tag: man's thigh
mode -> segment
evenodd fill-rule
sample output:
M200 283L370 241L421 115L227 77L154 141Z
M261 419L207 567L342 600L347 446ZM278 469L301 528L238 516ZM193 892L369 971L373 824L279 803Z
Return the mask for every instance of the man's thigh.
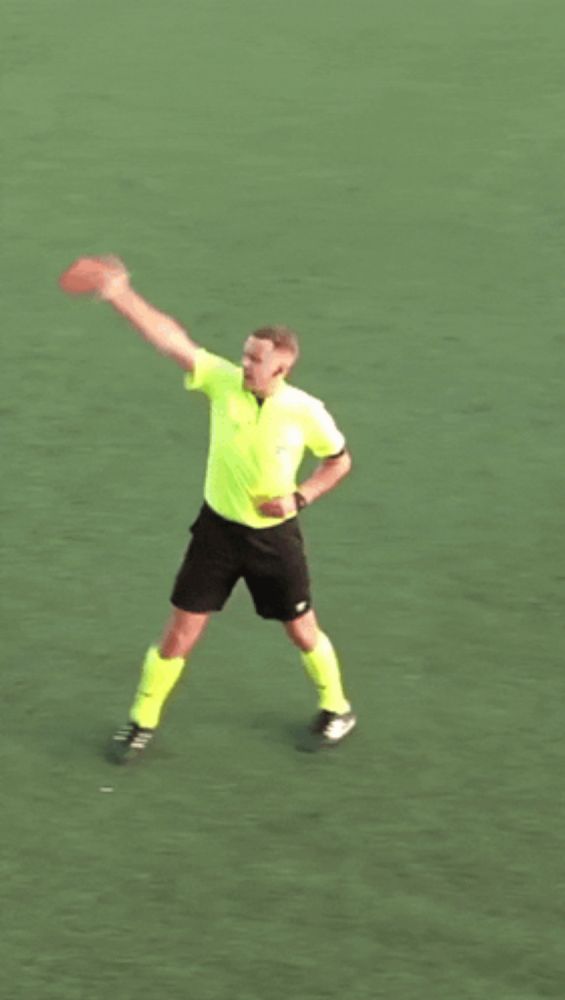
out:
M171 604L180 610L201 613L221 610L231 593L241 573L241 562L238 548L227 526L204 506L190 529L192 537L176 577L171 597Z
M302 534L296 518L274 528L258 531L247 541L243 575L253 600L256 611L263 618L290 621L304 614L311 606L310 578Z

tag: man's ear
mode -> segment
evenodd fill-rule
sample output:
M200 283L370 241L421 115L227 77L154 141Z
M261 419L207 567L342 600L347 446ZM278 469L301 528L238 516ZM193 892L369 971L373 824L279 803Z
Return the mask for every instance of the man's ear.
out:
M279 355L279 363L274 373L275 376L282 375L286 376L290 373L296 359L289 352L280 350Z

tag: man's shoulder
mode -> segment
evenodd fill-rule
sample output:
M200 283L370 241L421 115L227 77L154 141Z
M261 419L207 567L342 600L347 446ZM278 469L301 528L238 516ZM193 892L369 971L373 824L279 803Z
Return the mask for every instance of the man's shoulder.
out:
M241 383L241 369L229 360L204 348L199 348L195 353L194 371L187 374L185 381L186 387L190 389L201 389L209 395L220 393L234 389Z
M304 390L292 385L286 383L284 388L283 403L290 409L304 413L315 412L326 407L323 400Z
M199 348L196 353L198 361L208 369L220 375L225 375L234 377L240 374L241 368L226 358L211 351L205 348Z
M307 445L318 458L334 455L342 449L344 444L344 436L337 426L334 417L328 410L324 401L318 397L303 390L289 386L287 413L292 420L301 424L305 434Z

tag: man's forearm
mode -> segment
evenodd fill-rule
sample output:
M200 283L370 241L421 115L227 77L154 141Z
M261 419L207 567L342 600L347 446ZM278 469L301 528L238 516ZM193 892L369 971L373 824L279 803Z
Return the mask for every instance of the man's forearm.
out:
M131 323L143 337L148 342L160 352L174 360L185 370L191 370L193 366L193 359L197 346L189 337L181 325L171 317L159 311L128 285L124 287L117 286L113 288L110 286L104 298L117 312Z
M323 460L310 477L297 487L308 505L333 489L347 476L351 469L352 464L351 455L347 451L337 458Z

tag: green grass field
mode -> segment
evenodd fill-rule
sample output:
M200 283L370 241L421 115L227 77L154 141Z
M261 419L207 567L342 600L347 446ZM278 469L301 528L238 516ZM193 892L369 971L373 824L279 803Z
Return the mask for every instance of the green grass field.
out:
M565 6L557 0L160 0L141 1L0 0L2 87L3 338L2 785L0 992L3 1000L138 1000L523 1000L565 997L564 596L564 311ZM316 706L298 657L278 626L255 618L245 589L238 590L195 654L150 758L134 769L113 770L102 755L107 736L125 718L146 644L161 633L171 584L201 495L207 432L206 402L183 393L180 375L102 305L65 299L55 286L58 273L81 253L111 251L125 257L139 291L189 325L196 341L237 360L246 332L266 322L286 322L302 333L303 355L294 383L324 398L346 433L356 464L349 481L303 516L320 619L340 651L348 689L361 717L358 732L333 754L299 754L295 737Z

